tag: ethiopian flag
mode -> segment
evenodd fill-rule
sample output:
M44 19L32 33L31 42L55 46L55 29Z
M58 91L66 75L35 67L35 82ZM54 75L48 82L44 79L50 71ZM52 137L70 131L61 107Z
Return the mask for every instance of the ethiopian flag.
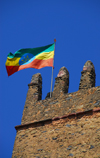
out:
M14 54L10 53L8 54L6 64L5 63L8 75L9 76L18 71L24 69L29 68L33 68L40 69L44 67L53 67L53 63L54 51L54 47L55 43L45 46L36 48L33 48L21 49L15 52Z

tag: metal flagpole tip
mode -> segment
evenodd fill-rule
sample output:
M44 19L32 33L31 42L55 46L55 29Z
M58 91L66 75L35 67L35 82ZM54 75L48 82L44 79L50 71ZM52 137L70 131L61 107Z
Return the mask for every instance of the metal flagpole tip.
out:
M54 42L56 42L56 39L54 39Z

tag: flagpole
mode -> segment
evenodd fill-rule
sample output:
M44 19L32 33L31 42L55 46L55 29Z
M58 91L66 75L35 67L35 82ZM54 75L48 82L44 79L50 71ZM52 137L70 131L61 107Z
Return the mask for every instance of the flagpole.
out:
M51 84L50 95L50 99L51 97L52 89L53 79L53 75L54 63L54 57L53 59L53 63L52 72L51 80ZM55 47L56 39L54 39L54 56L55 54Z

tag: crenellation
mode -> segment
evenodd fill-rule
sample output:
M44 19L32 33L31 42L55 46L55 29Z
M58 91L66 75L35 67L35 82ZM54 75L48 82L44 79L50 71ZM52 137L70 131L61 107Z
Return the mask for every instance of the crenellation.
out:
M95 87L95 77L96 77L95 73L95 69L93 63L90 61L88 61L84 64L83 69L81 73L81 79L80 80L79 89L87 89L93 87Z
M59 71L59 72L56 78L55 77L55 82L54 89L52 95L54 97L59 97L61 93L68 93L69 83L69 74L68 70L64 67L62 67Z
M34 103L35 103L40 100L41 100L42 96L42 78L40 73L36 73L38 74L33 75L31 81L30 85L29 83L28 86L29 87L28 91L25 104L23 113L21 125L22 124L28 121L26 120L29 120L30 122L31 117L30 116L30 112L32 109L34 105Z

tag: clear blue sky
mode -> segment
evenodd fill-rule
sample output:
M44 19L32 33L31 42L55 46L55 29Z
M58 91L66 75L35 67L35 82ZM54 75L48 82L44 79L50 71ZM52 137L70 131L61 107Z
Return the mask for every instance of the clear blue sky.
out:
M13 53L18 50L22 48L31 48L43 46L50 44L54 42L54 37L57 40L55 49L54 72L53 87L54 85L55 79L61 67L64 66L68 69L70 75L69 92L73 92L78 90L81 74L82 69L84 64L87 60L91 60L95 66L96 76L96 86L100 86L100 0L42 0L1 0L0 3L0 51L1 55L0 60L0 96L0 158L10 158L12 154L13 147L16 134L16 129L15 131L14 126L21 124L22 113L24 108L28 87L27 85L30 83L32 75L39 72L41 73L43 81L43 92L42 99L44 99L46 95L50 90L51 74L51 68L45 68L38 70L30 68L28 69L22 70L8 77L5 66L6 59L9 52Z

